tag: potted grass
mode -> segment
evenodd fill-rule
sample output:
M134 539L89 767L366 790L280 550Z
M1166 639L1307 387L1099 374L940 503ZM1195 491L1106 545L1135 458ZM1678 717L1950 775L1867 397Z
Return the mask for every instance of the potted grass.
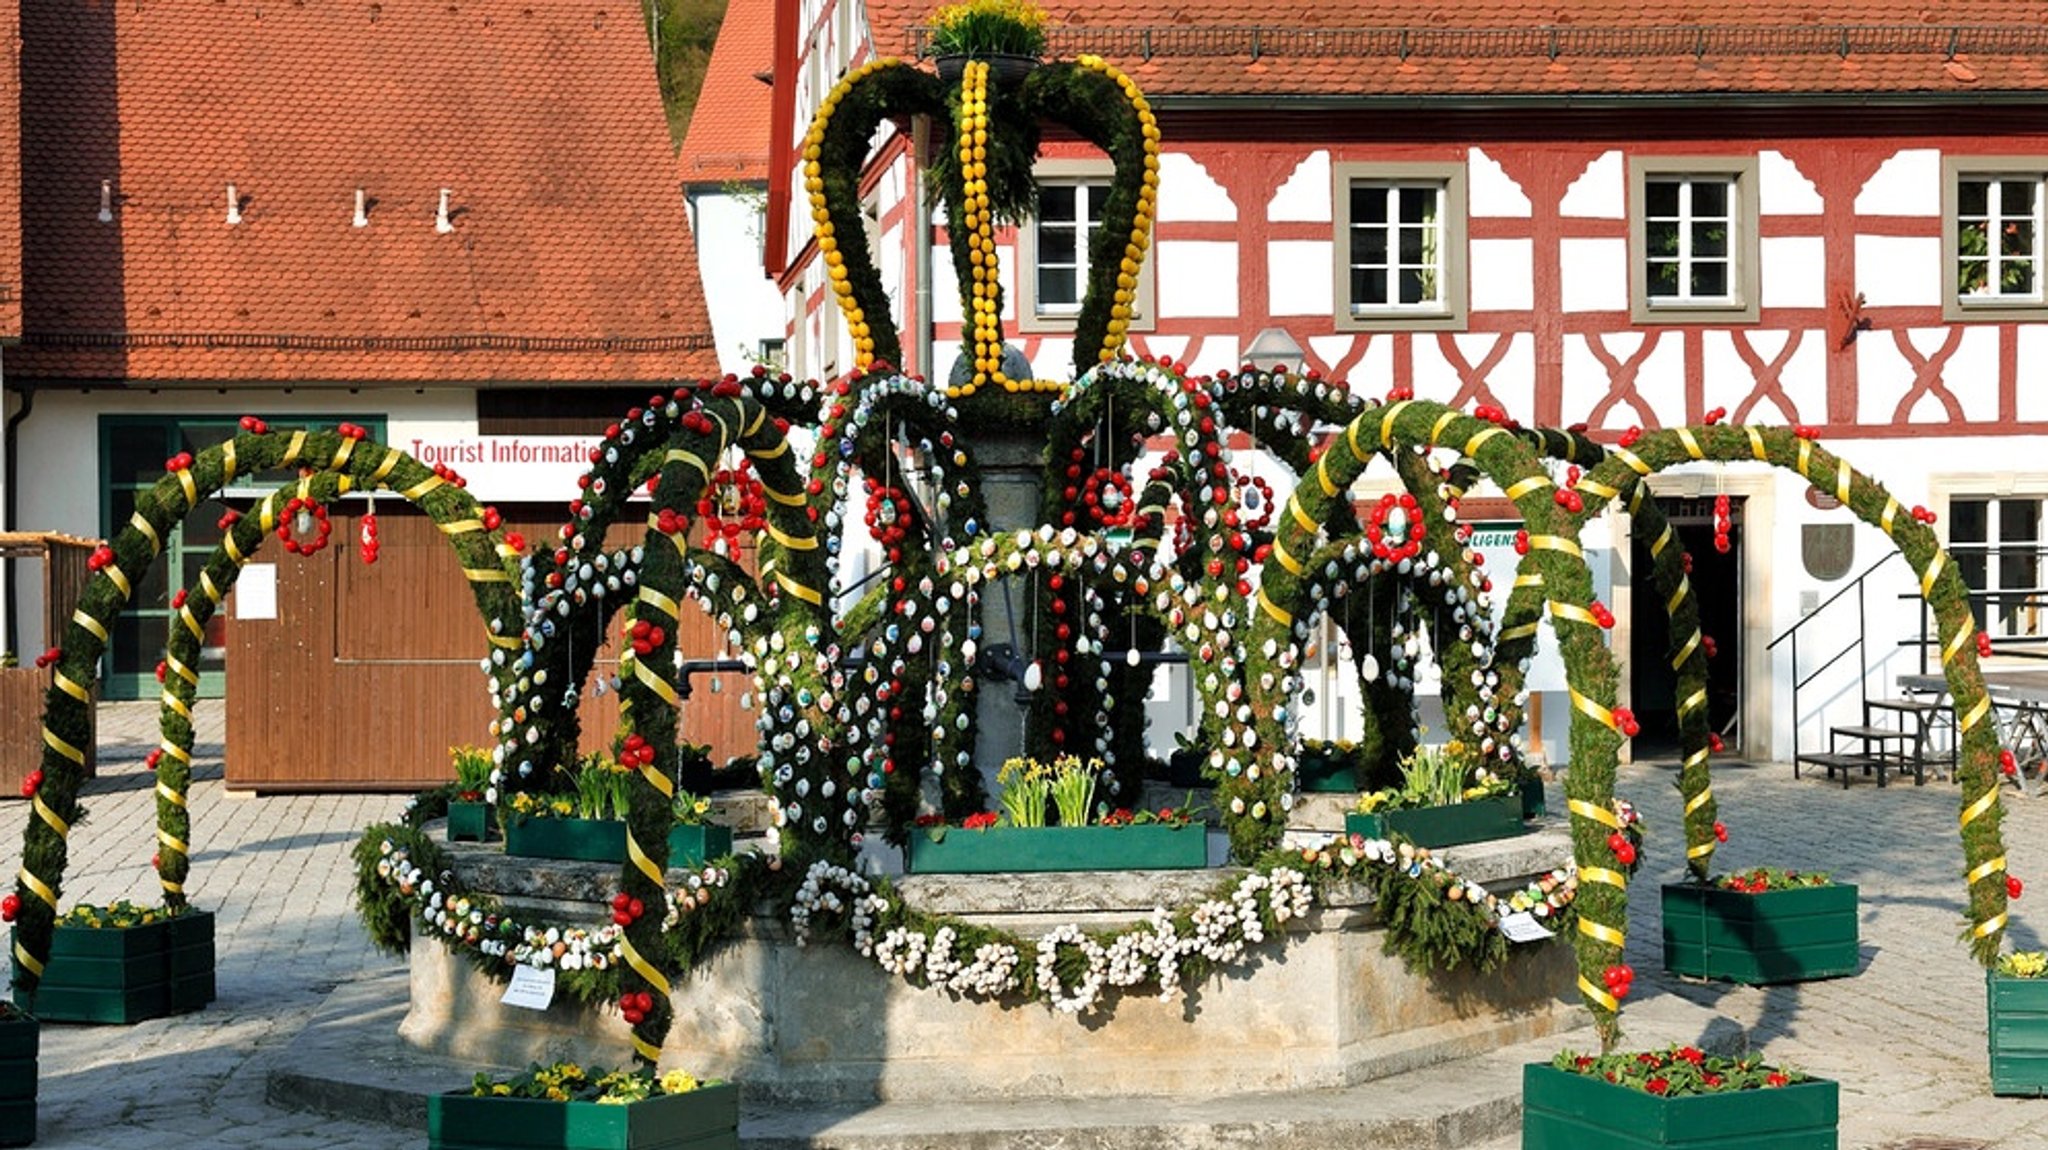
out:
M732 832L730 828L709 823L710 799L679 788L672 801L673 824L668 837L670 866L699 866L709 859L722 857L732 853Z
M429 1150L656 1150L687 1147L691 1150L737 1150L738 1090L730 1083L701 1081L679 1070L658 1074L647 1068L613 1071L561 1061L502 1079L479 1073L470 1088L428 1097Z
M958 83L966 61L973 59L988 62L992 80L1014 85L1035 69L1046 51L1049 20L1045 11L1029 0L963 0L936 10L929 29L930 45L940 75L949 85Z
M1755 1054L1732 1057L1709 1054L1687 1045L1656 1051L1584 1055L1566 1050L1550 1062L1525 1065L1522 1150L1628 1150L1743 1147L1747 1150L1836 1150L1840 1092L1835 1082L1767 1064Z
M8 1002L0 1001L0 1147L28 1146L34 1141L36 1134L36 1102L38 1081L39 1025L37 1019Z
M1354 811L1346 816L1346 833L1384 839L1398 833L1420 846L1440 848L1508 837L1524 833L1522 798L1515 783L1490 771L1481 758L1455 739L1444 746L1421 746L1401 761L1402 785L1363 793Z
M520 793L513 795L505 828L507 855L598 862L622 862L626 857L626 821L630 789L638 771L606 753L583 755L573 773L574 793ZM707 823L710 800L678 789L672 807L674 822L668 835L669 865L692 866L732 852L731 829Z
M908 839L906 869L913 873L1053 872L1138 869L1197 869L1207 865L1206 825L1194 820L1188 807L1138 811L1111 808L1095 801L1097 780L1105 765L1099 760L1084 761L1075 756L1063 756L1050 763L1021 758L1008 760L999 772L1001 813L986 812L966 818L958 828L924 819Z
M461 746L450 749L451 760L456 773L456 790L448 804L447 841L486 842L496 829L489 777L493 765L490 752L474 746Z
M1359 791L1361 787L1358 769L1357 743L1349 740L1332 741L1304 739L1296 758L1296 780L1301 791L1307 793L1343 793Z
M2048 1093L2048 952L2026 951L2005 954L1986 972L1988 1017L1987 1033L1991 1067L1992 1091L1995 1095L2039 1096Z
M1667 883L1662 889L1664 967L1680 975L1758 985L1855 975L1860 961L1857 887L1833 882L1827 873L1760 868L1699 882Z

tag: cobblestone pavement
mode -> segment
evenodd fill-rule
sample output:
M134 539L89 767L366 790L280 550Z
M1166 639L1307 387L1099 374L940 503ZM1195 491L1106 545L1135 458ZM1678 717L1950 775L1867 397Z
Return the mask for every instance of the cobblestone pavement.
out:
M1628 959L1639 974L1624 1017L1630 1046L1679 1041L1754 1045L1771 1057L1841 1081L1845 1150L1900 1150L1919 1138L1986 1150L2048 1149L2048 1101L1994 1099L1988 1093L1983 979L1960 941L1963 907L1956 787L1944 782L1877 789L1861 777L1847 790L1818 778L1792 779L1787 767L1728 764L1714 782L1732 838L1718 859L1726 869L1760 865L1826 869L1861 888L1865 969L1855 978L1764 989L1682 983L1660 972L1656 886L1682 871L1675 770L1652 765L1624 769L1621 792L1638 803L1650 827L1649 855L1634 888ZM264 1102L265 1069L337 984L400 967L368 947L351 907L347 852L365 824L396 817L405 799L392 795L237 797L221 784L222 711L212 702L199 709L192 898L217 914L219 1000L203 1012L126 1027L44 1026L38 1147L117 1150L260 1145L273 1150L418 1146L423 1133L276 1108ZM64 902L157 897L149 867L154 813L142 757L155 742L153 706L111 703L101 708L101 776L88 786L89 819L76 830ZM2048 901L2048 801L2014 795L2007 805L2006 833L2012 873L2038 881L2041 893L2015 905L2014 942L2043 947L2048 913L2032 914L2034 897ZM18 867L21 805L9 804L0 865L9 875ZM1483 1150L1508 1150L1515 1138L1488 1142Z

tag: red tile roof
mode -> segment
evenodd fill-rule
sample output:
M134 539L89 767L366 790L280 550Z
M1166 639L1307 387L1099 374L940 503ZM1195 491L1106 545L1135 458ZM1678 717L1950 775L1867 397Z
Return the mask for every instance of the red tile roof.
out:
M239 381L547 382L661 380L716 372L716 358L639 5L595 0L531 0L484 4L345 0L33 0L21 14L21 149L24 167L23 346L8 353L8 373L43 378ZM449 188L452 232L436 234L439 189ZM351 227L357 188L369 198L368 227ZM103 181L111 181L112 222L98 220ZM241 224L226 224L230 182L241 201Z
M22 227L21 200L22 187L19 52L10 52L0 62L0 338L13 338L21 334ZM18 44L20 0L0 0L0 42Z
M1694 0L1646 7L1637 0L1405 2L1398 0L1144 0L1089 6L1055 0L1044 5L1060 24L1051 47L1058 54L1100 53L1133 74L1151 95L1475 97L1722 93L1888 95L2048 91L2048 4L2038 0L1949 0L1911 4L1890 0L1812 0L1796 5L1768 5L1740 0ZM879 54L915 56L931 4L873 0L866 5Z
M678 159L678 172L684 184L767 180L772 88L756 78L771 69L773 62L774 0L729 0Z

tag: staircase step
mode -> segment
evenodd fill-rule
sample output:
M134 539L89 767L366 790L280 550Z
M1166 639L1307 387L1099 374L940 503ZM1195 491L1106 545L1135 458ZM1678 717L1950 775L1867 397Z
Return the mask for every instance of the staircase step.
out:
M1913 737L1911 732L1885 727L1851 725L1830 727L1831 734L1839 736L1872 741L1907 739Z
M1832 769L1868 768L1881 765L1894 766L1894 761L1877 755L1856 753L1808 752L1796 755L1796 762Z
M1925 715L1945 711L1949 709L1945 704L1929 701L1909 699L1871 699L1865 701L1865 707L1919 715Z

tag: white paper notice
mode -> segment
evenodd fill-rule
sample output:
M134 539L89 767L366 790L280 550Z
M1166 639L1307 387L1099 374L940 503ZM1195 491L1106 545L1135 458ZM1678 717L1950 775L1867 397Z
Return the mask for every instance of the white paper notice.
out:
M236 618L248 620L274 620L278 617L277 596L277 567L273 564L250 564L245 567L236 581L233 594Z
M1515 912L1500 917L1499 927L1503 934L1512 942L1520 943L1541 940L1555 937L1554 933L1546 928L1529 912Z
M554 969L521 965L514 968L511 980L501 1000L503 1004L537 1010L547 1010L555 993L556 975Z

